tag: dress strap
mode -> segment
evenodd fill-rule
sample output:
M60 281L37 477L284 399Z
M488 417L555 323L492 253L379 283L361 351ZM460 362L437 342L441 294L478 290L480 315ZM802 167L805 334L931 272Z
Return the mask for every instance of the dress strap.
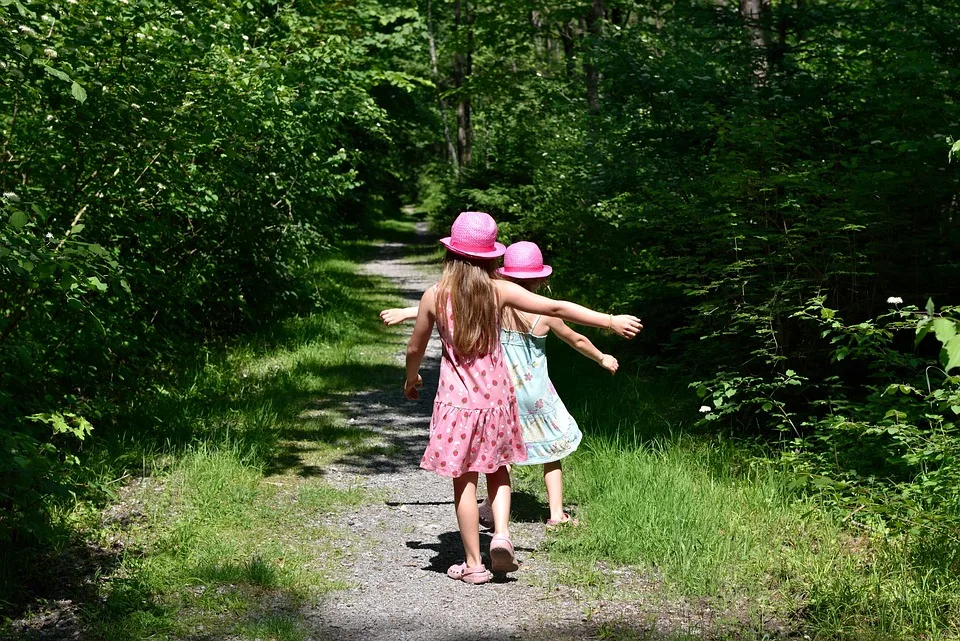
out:
M538 315L534 320L531 326L528 332L532 334L539 321L542 317L542 315Z

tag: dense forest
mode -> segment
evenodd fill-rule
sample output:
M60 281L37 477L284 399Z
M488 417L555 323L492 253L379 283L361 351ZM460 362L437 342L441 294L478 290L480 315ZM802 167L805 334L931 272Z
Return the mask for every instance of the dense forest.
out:
M553 291L598 307L638 314L646 326L643 338L621 356L639 368L682 380L701 398L697 429L747 442L788 476L798 499L817 495L819 508L870 533L906 537L933 582L951 582L960 569L960 168L952 136L960 136L960 3L916 0L504 0L375 0L274 2L266 0L0 0L0 545L9 559L55 538L60 505L110 496L89 466L110 456L112 470L136 469L138 457L124 458L123 442L144 438L168 448L192 436L137 411L146 395L163 394L164 382L205 348L325 305L307 277L312 264L407 203L416 203L441 230L462 210L486 210L499 222L502 240L533 239L556 269ZM4 577L4 590L16 590L16 572Z

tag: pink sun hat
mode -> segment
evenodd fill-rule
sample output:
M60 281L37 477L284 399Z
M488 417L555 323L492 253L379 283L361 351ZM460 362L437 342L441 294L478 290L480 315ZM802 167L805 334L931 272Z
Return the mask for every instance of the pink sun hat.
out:
M504 258L504 266L496 270L500 275L520 279L529 279L544 278L552 274L552 266L544 265L541 251L535 243L526 241L519 241L509 246L506 250Z
M479 258L494 258L504 255L506 249L504 245L496 241L498 233L497 224L489 214L481 212L461 212L451 227L451 235L438 241L448 249L458 254Z

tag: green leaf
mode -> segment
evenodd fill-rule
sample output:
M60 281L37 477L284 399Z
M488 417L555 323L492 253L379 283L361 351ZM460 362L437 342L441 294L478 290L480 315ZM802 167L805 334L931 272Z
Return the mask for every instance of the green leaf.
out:
M921 342L930 331L932 326L928 319L924 319L917 323L915 345L915 348Z
M41 65L48 74L67 82L70 82L71 80L70 76L63 72L47 65Z
M20 229L27 223L28 219L25 213L19 211L15 211L9 218L9 224L16 229Z
M87 280L90 286L101 292L105 292L108 289L107 285L94 276L90 276Z
M927 313L927 314L932 316L934 314L935 308L932 298L928 298L928 300L925 308Z
M960 336L954 336L950 341L945 344L941 354L941 361L944 365L944 370L948 372L955 367L960 366Z
M87 97L86 92L83 87L76 82L73 82L71 88L71 93L74 98L80 103L84 103Z
M938 341L945 345L957 335L956 324L953 320L945 318L937 318L933 320L933 327Z
M32 11L27 9L19 0L0 0L0 6L5 6L14 5L17 9L19 13L22 17L36 18L36 13Z

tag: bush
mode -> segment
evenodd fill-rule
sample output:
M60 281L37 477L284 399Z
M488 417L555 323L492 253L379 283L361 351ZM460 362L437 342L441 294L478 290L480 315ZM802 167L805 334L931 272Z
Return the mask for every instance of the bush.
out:
M312 309L314 292L303 275L316 256L378 214L396 179L396 156L410 149L385 149L403 130L376 97L415 94L418 78L401 70L393 57L410 46L415 14L372 6L307 4L301 7L257 0L182 4L177 0L125 1L0 2L0 63L8 80L0 89L4 121L0 152L0 433L1 512L7 536L43 521L45 501L63 493L78 444L67 441L61 425L106 430L117 410L139 390L162 381L174 361L188 361L206 339L234 334L261 322ZM50 416L58 435L30 417Z

